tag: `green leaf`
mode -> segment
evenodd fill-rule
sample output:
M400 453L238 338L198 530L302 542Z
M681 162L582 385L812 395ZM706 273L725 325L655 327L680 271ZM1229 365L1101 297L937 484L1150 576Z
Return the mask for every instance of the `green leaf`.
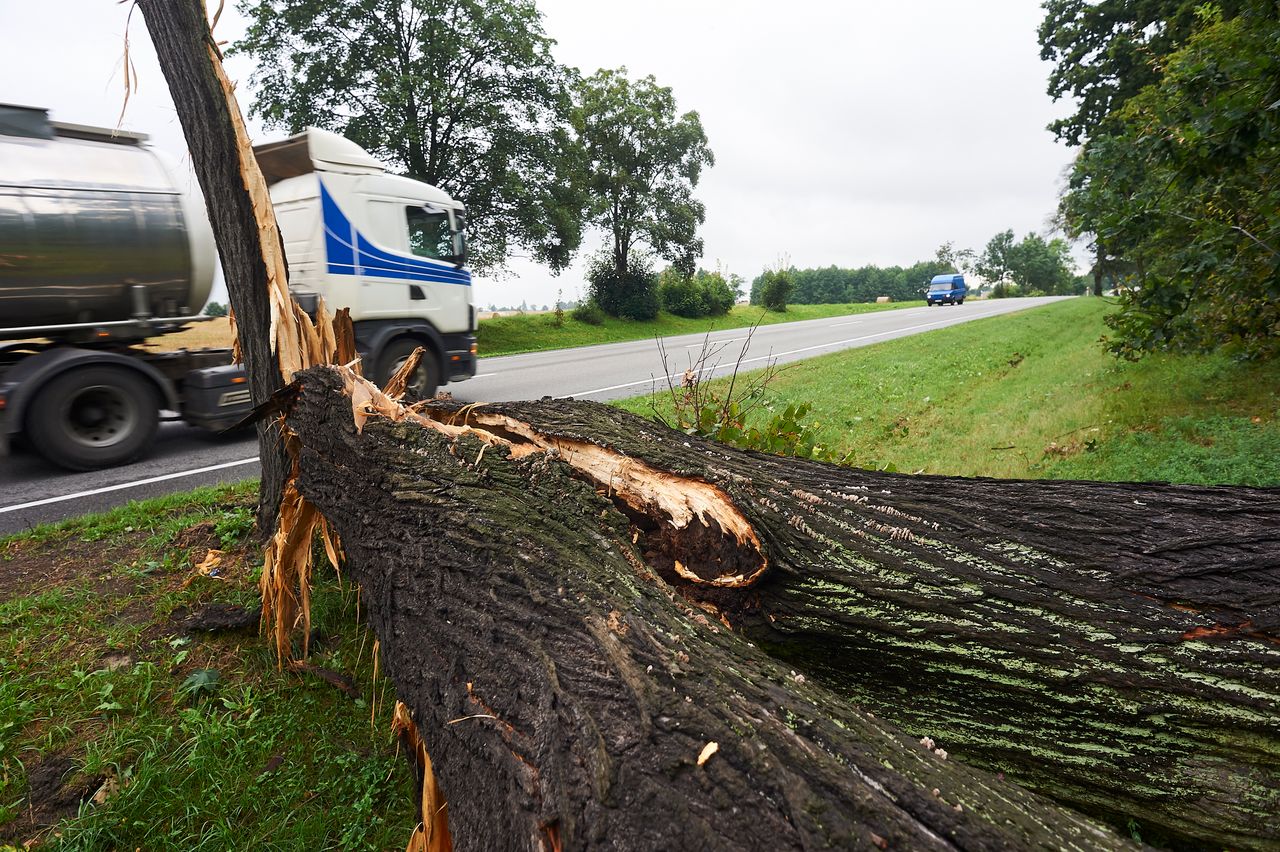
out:
M183 682L179 689L179 694L186 696L193 704L203 698L211 696L217 691L220 679L219 672L215 669L200 669L191 673Z

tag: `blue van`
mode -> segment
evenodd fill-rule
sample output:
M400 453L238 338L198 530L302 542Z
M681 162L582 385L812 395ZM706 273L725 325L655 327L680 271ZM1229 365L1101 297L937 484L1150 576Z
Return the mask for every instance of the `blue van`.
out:
M933 277L926 292L926 301L928 306L947 304L962 304L968 291L962 274L946 274Z

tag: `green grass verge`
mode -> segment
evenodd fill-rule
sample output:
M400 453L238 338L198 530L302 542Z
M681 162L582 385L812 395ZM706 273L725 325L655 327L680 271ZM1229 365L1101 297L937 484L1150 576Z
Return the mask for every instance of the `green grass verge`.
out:
M0 850L39 838L43 849L401 849L416 822L414 781L388 732L393 699L385 680L372 684L372 638L356 621L356 592L325 569L316 584L312 663L351 677L363 696L355 700L318 679L279 672L265 642L255 634L185 634L178 616L214 602L256 607L259 558L245 538L252 527L254 486L241 484L130 504L115 511L0 539ZM205 576L193 568L212 547L226 551L217 577Z
M923 306L923 301L887 304L792 305L783 313L770 312L758 307L736 305L726 317L688 319L663 312L655 321L643 322L607 318L602 325L594 326L573 319L570 312L566 312L563 325L556 328L554 313L480 319L477 335L479 356L493 356L598 344L621 342L673 335L704 333L709 331L753 326L758 321L763 325Z
M860 466L953 475L1225 484L1280 486L1280 363L1245 363L1218 356L1154 356L1137 363L1117 361L1099 346L1109 305L1101 299L1075 299L1005 316L987 319L813 359L785 368L766 391L773 408L810 401L820 443ZM651 413L648 396L618 403L636 413Z

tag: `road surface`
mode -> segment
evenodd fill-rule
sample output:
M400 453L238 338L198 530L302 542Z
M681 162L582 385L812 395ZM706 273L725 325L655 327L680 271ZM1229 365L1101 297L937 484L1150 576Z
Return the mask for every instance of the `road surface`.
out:
M49 465L37 456L20 450L0 461L0 535L142 499L211 484L241 481L259 475L253 434L219 437L179 423L163 424L151 455L133 464L101 471L71 473ZM665 369L654 340L639 341L480 359L477 377L445 388L462 401L501 401L563 395L603 401L647 393L653 386L665 387ZM761 368L771 360L784 363L1041 305L1057 300L1051 297L980 301L958 306L912 308L758 327L742 362L744 369ZM668 368L677 379L696 357L707 335L686 335L664 338ZM749 330L729 329L708 335L712 346L723 346L715 376L730 372Z

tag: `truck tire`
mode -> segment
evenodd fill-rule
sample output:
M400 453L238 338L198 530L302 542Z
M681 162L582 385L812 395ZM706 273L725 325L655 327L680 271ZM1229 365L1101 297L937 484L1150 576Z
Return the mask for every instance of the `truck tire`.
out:
M438 357L430 346L414 338L401 338L391 342L383 351L378 361L377 380L378 386L383 386L419 345L426 350L414 376L407 386L404 399L407 403L433 398L440 383L440 369Z
M956 302L957 305L963 305L964 301L963 297Z
M147 379L127 369L109 366L89 366L70 370L57 376L38 392L25 418L25 434L32 447L50 462L72 470L91 470L122 464L137 458L149 448L158 430L159 402L155 390Z

